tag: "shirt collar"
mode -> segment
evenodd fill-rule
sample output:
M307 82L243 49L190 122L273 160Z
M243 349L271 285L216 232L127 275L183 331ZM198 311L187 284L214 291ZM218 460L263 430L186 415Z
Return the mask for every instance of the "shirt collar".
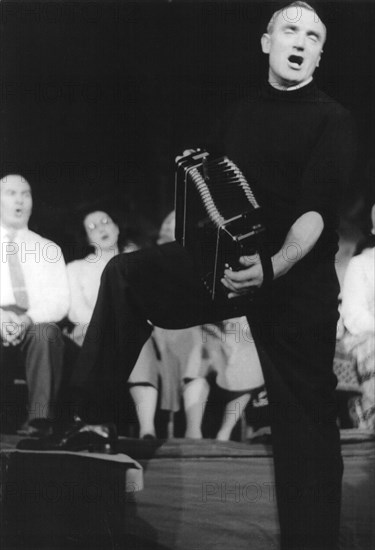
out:
M1 240L2 242L6 240L9 236L10 233L14 233L14 241L16 241L23 237L28 232L28 228L26 227L16 230L14 230L7 228L0 224L0 232Z

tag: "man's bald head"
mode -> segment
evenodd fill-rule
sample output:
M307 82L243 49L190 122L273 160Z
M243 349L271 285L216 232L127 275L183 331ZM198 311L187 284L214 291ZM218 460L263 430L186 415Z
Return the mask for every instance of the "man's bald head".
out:
M271 18L268 23L266 32L271 35L273 31L276 19L281 16L286 20L290 22L296 22L301 16L301 10L305 9L314 13L314 18L316 21L321 23L324 29L324 42L327 34L327 29L325 24L319 17L315 9L309 3L302 1L297 0L286 5L273 13Z

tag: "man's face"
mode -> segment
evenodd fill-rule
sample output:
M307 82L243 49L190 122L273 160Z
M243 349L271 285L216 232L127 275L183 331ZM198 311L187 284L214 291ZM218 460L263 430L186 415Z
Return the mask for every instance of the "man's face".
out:
M293 86L306 84L310 81L315 70L319 63L326 34L325 28L314 11L299 7L290 7L275 15L272 32L263 35L261 41L263 52L269 54L269 83L277 88L287 88Z
M27 181L20 176L16 175L11 175L3 178L0 182L0 222L5 228L17 230L28 226L27 225L32 211L32 199L30 186Z

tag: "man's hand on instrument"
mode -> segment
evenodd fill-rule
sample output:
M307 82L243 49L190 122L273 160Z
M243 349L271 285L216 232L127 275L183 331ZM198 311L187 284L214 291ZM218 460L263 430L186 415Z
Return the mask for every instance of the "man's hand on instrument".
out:
M250 256L242 256L239 260L240 264L245 268L238 271L234 271L228 267L224 272L224 278L220 280L224 286L231 292L228 294L228 298L238 297L240 295L247 294L252 287L260 287L263 282L263 271L259 255L255 254Z

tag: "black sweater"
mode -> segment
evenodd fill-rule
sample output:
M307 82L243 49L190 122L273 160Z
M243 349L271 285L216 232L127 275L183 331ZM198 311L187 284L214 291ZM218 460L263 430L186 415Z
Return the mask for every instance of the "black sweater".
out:
M321 321L337 314L338 283L334 268L334 261L338 240L336 232L340 196L352 172L355 153L355 139L349 112L311 83L297 90L291 91L280 91L266 84L252 97L238 103L229 111L221 123L215 139L217 147L235 161L245 174L263 210L264 222L268 232L268 244L272 255L280 249L291 226L303 213L310 211L320 212L324 221L324 230L312 251L301 261L295 262L294 258L300 254L295 246L284 252L295 264L287 274L274 281L272 290L267 299L267 309L274 320L293 317L296 323Z

